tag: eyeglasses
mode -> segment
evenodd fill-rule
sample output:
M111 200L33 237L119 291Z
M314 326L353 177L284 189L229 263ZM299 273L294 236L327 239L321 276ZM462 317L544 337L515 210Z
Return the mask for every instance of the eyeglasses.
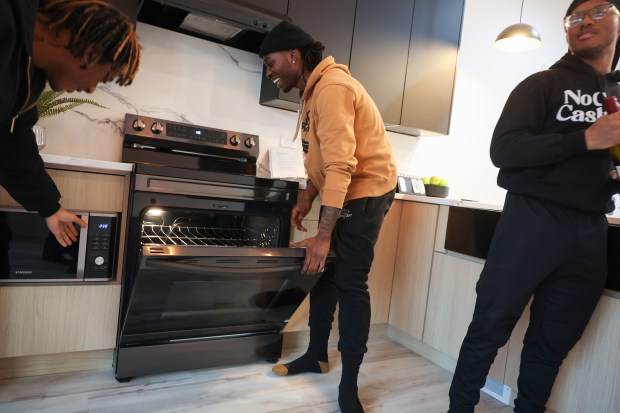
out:
M620 14L620 13L613 4L609 3L610 4L600 5L587 10L574 13L565 17L564 20L564 27L567 29L578 25L582 23L587 14L591 19L596 20L600 20L612 14Z

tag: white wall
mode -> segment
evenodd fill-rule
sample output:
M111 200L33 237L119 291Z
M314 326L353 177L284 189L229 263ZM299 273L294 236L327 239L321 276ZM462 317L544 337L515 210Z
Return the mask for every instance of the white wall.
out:
M158 118L259 135L259 144L261 151L261 165L268 166L266 154L271 142L279 143L281 134L293 135L296 119L296 113L262 106L258 102L262 61L257 55L139 23L137 29L142 49L140 69L132 85L124 88L114 84L101 85L92 95L75 94L93 99L109 109L101 109L93 106L83 105L72 111L54 117L42 119L39 123L47 128L47 144L42 153L121 162L122 140L125 113L135 113ZM260 176L270 176L264 167L258 171Z
M510 25L519 22L521 0L504 0L500 2L488 0L466 0L465 11L454 96L450 135L445 137L424 137L410 141L417 141L412 149L407 149L408 144L400 139L393 139L399 151L399 165L402 171L423 176L438 175L446 178L450 185L450 197L473 199L494 204L503 204L505 191L496 185L497 170L489 160L489 144L494 127L509 94L520 81L532 73L547 68L563 55L567 50L562 21L570 0L525 0L522 21L537 27L543 41L542 47L534 51L516 54L501 52L493 47L493 42L501 30Z
M133 84L123 88L114 85L100 86L91 97L110 109L82 106L71 112L39 121L48 129L47 146L43 149L45 153L115 161L121 161L123 119L126 112L260 135L261 153L258 176L269 176L266 152L270 146L278 146L281 135L290 135L294 132L296 116L293 112L258 105L262 62L256 55L138 23L138 32L143 49L141 68ZM542 36L543 46L538 50L521 54L507 54L492 48L493 40L503 28L520 20L521 0L466 0L465 13L455 88L450 135L445 137L427 137L419 138L390 133L401 172L425 176L438 175L447 179L451 187L450 197L474 199L487 203L503 204L504 191L495 184L497 170L490 162L488 153L491 134L508 94L525 77L555 62L567 50L561 21L570 0L525 1L522 21L536 27Z

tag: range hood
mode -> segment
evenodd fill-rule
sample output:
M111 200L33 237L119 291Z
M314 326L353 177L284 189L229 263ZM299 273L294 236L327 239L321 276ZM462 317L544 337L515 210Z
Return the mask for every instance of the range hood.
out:
M141 0L137 20L148 24L226 45L256 53L266 33L283 20L290 20L286 15L289 0L272 0L268 2L253 2L237 0ZM268 3L269 9L263 7Z

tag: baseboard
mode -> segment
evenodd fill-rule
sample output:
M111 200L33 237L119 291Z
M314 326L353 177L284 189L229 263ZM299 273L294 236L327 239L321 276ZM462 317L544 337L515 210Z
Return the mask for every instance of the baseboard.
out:
M97 350L77 352L14 357L6 358L0 358L0 379L34 376L58 373L89 370L93 370L112 367L114 349L105 349L103 350Z
M287 332L283 333L283 350L289 350L301 347L307 347L309 340L309 330L302 330L298 331ZM369 334L369 339L379 339L388 337L388 323L379 323L377 324L371 324ZM330 332L329 345L337 345L339 338L339 332L335 329Z
M457 360L429 346L428 345L393 326L388 326L387 331L387 337L395 341L404 346L442 368L452 373L455 371ZM486 386L481 390L503 403L514 406L514 400L516 397L516 390L509 387L503 390L503 383L497 382L497 385L502 385L502 390L507 393L502 392L501 397L488 391ZM551 409L546 409L550 413L554 413ZM494 378L489 378L491 381L495 382Z
M397 342L430 361L435 364L452 373L454 373L456 366L456 360L433 348L395 327L390 325L387 329L387 337Z

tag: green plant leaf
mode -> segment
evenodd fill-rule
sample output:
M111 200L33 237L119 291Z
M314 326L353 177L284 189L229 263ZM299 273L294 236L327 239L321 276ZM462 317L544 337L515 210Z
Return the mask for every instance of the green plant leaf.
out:
M45 90L40 96L37 101L37 110L40 118L48 117L60 114L83 104L88 104L106 109L108 108L91 99L71 97L59 97L65 93L52 90Z

